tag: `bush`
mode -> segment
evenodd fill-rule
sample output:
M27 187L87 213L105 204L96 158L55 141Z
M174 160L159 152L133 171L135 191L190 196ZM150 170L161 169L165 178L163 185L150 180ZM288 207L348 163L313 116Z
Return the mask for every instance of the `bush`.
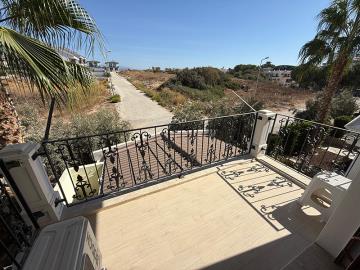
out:
M72 116L68 122L64 122L62 118L55 120L54 118L50 133L50 140L58 139L73 138L90 135L97 135L109 133L117 131L123 131L131 128L128 122L121 120L116 111L104 109L103 110L87 115L77 114ZM110 146L109 145L117 144L129 139L121 133L108 136L96 136L88 138L69 140L68 142L71 146L75 158L83 164L90 164L94 162L92 151ZM32 141L41 143L44 135L45 123L41 123L37 121L32 121L33 117L24 120L32 127L36 123L36 128L26 130L26 134L25 141ZM62 142L52 144L47 144L47 150L50 158L58 175L61 175L64 169L64 162L57 148ZM53 173L54 173L50 168L47 159L44 159L48 173L52 179L54 178ZM108 138L112 139L109 144L105 139ZM22 122L24 119L22 116Z
M281 128L279 132L279 141L275 141L273 138L273 143L280 143L283 150L282 155L296 155L300 153L307 137L310 134L309 131L313 124L309 122L303 121L297 121ZM275 146L270 146L273 147ZM307 149L302 149L305 150Z
M334 119L334 126L341 129L344 129L346 124L352 121L353 117L352 116L342 115L344 116L340 116ZM345 130L334 129L331 135L337 138L340 138L347 133L346 132Z
M306 108L304 111L300 111L296 112L295 117L307 120L311 120L312 121L316 120L317 115L320 108L320 99L318 98L315 99L306 101Z
M284 138L288 138L287 142L285 141L282 143L286 143L284 150L284 154L287 155L294 153L296 154L300 153L302 147L306 139L308 133L308 129L312 126L312 124L308 122L299 121L291 124L283 131L287 134Z
M175 77L169 80L159 87L159 91L160 90L167 87L168 88L173 89L193 99L208 101L219 98L224 96L224 90L227 83L230 83L230 77L218 69L210 67L202 67L198 68L189 69L187 68L177 72Z
M281 139L279 135L277 134L269 134L267 141L267 145L266 154L271 154L275 153L276 147L281 143Z
M231 80L230 80L225 83L225 87L233 90L239 90L245 87L241 84L235 81Z
M67 131L68 136L76 137L80 136L102 134L116 131L120 131L130 129L130 125L128 122L121 120L117 112L113 110L103 109L95 113L87 115L83 115L79 114L73 116L70 123L64 124L63 128ZM58 135L54 132L50 137L55 137Z
M355 99L350 91L346 90L336 96L333 100L331 105L331 109L330 116L333 118L337 118L338 116L349 115L353 115L359 108L357 104ZM321 95L318 95L315 99L306 101L306 110L297 112L295 117L307 120L315 121L317 117L318 113L320 109ZM329 118L326 122L330 122Z
M353 96L352 92L348 90L344 90L338 95L333 99L332 104L331 117L335 119L336 118L340 116L349 115L347 116L352 115L358 110L359 110L359 106L357 104L356 100Z
M168 88L175 90L183 95L188 97L194 100L209 101L215 100L223 97L224 95L224 89L220 87L209 88L207 89L201 90L181 85L172 84L168 84Z
M172 125L172 129L180 130L184 130L202 128L203 123L201 121L199 122L190 123L178 125L178 123L186 122L203 119L205 116L205 109L203 104L199 102L188 102L183 105L178 107L177 107L173 113L174 115L172 119L171 124L175 124L177 125Z
M130 129L131 127L129 123L121 119L115 110L103 109L99 111L88 115L76 114L72 115L68 122L64 122L63 118L59 119L54 119L50 131L50 139L61 139L71 137L76 137L101 134ZM42 123L30 115L29 119L23 116L21 118L21 123L25 122L30 127L37 127L35 128L26 128L26 141L30 141L41 142L44 135L45 123ZM38 112L36 108L32 108L33 112Z
M120 95L117 94L112 96L109 98L109 101L112 103L117 103L121 102L121 98Z
M175 78L171 80L173 84L177 85L176 84L196 89L203 90L207 88L206 82L204 77L200 75L196 69L190 69L185 69L177 73Z

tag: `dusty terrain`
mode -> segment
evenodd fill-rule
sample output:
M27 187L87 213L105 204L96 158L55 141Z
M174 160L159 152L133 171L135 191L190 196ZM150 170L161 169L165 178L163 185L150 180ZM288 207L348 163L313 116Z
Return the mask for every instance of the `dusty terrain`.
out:
M300 110L305 109L305 101L314 97L314 93L308 90L287 88L278 85L272 82L259 82L258 88L256 91L256 83L255 81L233 78L233 80L239 83L243 86L243 90L237 90L236 93L246 100L255 97L255 99L264 103L266 109L283 114L292 115L294 110ZM166 89L168 95L176 95L176 102L159 102L156 97L159 92L158 87L176 75L163 72L158 72L131 70L121 72L121 75L127 79L140 90L155 100L161 105L171 110L176 106L184 103L184 102L190 98L184 96L172 89ZM238 98L233 94L231 89L225 90L225 95L231 99Z
M73 114L80 114L82 115L91 114L105 108L105 109L116 110L116 105L109 102L109 98L111 94L107 86L107 81L98 81L93 89L89 90L85 95L82 89L81 90L77 89L73 90L72 99L68 104L58 103L55 107L53 114L52 123L53 124L60 120L63 122L69 122L69 120ZM50 99L42 100L41 96L36 89L31 90L27 85L19 83L15 84L14 80L8 79L4 81L6 84L6 88L10 94L10 96L19 115L19 120L28 122L33 120L30 119L36 118L37 129L42 133L44 132L49 112L50 104ZM73 104L71 108L69 104Z

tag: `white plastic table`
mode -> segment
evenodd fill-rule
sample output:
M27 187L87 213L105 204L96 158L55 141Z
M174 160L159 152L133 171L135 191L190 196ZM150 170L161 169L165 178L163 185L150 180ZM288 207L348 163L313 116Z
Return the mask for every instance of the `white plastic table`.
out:
M304 206L307 205L312 207L318 210L322 215L322 221L327 222L333 212L340 203L345 196L347 191L353 181L345 177L332 172L323 172L314 176L312 180L299 200L299 203ZM329 206L321 202L322 198L326 202L328 199Z

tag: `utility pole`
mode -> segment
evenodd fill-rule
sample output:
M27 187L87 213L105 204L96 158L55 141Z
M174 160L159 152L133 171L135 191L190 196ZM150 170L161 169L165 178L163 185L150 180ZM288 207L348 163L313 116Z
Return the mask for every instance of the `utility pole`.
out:
M261 59L259 67L258 72L257 78L255 91L254 96L256 95L258 87L259 79L261 71L261 67L263 62L264 61L270 58L268 57L264 57L266 58Z

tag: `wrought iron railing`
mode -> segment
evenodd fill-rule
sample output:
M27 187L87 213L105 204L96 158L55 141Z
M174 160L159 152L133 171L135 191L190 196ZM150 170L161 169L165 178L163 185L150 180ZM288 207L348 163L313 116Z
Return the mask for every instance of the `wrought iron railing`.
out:
M266 154L277 160L310 177L321 171L333 171L345 176L353 161L358 158L359 154L360 144L359 140L360 134L352 131L314 122L278 114L273 120L272 130L269 133L268 137Z
M0 178L0 269L21 269L22 266L30 250L39 228L37 221L24 199L11 175L8 170L6 163L0 159L0 169L1 173Z
M200 168L249 154L251 147L251 143L256 123L257 113L244 114L171 124L95 135L47 141L42 144L45 156L44 160L50 177L55 189L59 191L67 205L72 205L110 194L118 193L119 194L160 182L175 176L180 177L186 173Z

